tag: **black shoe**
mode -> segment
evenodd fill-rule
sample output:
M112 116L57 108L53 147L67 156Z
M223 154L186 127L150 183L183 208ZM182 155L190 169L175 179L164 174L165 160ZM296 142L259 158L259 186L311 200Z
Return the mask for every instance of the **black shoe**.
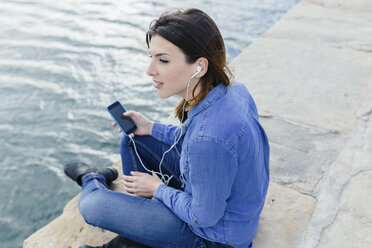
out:
M82 162L74 162L66 164L65 163L64 170L65 174L69 177L74 181L77 182L81 187L81 177L87 173L96 172L99 170L94 168L93 168L87 164Z
M93 172L101 174L105 177L107 185L111 184L113 180L114 180L118 177L118 173L116 169L112 168L108 168L100 169L94 168L85 163L81 162L71 162L73 163L69 163L64 166L64 171L66 175L76 182L81 186L81 180L82 176L88 173L92 173Z
M106 184L109 185L116 179L118 178L118 172L115 168L109 167L101 169L100 170L99 168L98 173L104 176L106 180Z

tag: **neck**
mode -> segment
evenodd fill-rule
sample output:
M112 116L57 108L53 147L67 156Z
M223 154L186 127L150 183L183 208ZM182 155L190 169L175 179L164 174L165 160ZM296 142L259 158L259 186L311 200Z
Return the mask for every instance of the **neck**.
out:
M193 91L195 94L194 95L196 96L200 93L201 89L201 85L200 86L199 81L193 84L191 81L190 86L186 91L184 99L185 99L187 103L191 105L195 101L193 96ZM195 92L194 91L195 88Z

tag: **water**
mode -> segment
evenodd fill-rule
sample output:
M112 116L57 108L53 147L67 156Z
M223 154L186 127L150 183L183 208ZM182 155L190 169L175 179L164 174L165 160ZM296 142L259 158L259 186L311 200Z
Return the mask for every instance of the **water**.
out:
M120 158L118 148L120 135L111 126L111 120L104 108L118 98L129 109L140 111L153 120L164 121L170 114L178 99L174 97L166 100L159 99L150 78L146 76L145 71L149 59L145 50L138 40L143 41L149 23L165 10L180 7L197 7L209 13L220 28L226 43L229 61L236 56L291 8L299 0L267 0L231 1L205 0L189 1L187 6L180 0L166 0L160 1L146 0L99 0L95 1L81 0L50 1L44 0L14 1L4 0L0 2L0 183L0 239L1 247L10 248L21 247L24 239L59 215L67 202L79 191L78 187L65 177L62 171L63 164L72 160L81 160L98 167L109 166Z

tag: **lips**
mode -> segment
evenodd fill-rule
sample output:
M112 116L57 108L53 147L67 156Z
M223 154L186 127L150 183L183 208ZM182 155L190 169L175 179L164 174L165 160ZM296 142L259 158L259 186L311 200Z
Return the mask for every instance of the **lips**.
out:
M157 81L154 80L154 87L158 89L163 86L164 83Z

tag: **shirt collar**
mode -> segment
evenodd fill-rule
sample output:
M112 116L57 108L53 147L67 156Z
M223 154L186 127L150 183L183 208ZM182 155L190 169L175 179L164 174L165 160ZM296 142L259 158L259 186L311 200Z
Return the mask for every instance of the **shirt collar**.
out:
M211 90L206 97L188 112L186 121L183 123L184 127L188 127L189 123L190 123L194 116L201 112L203 110L207 108L215 102L220 98L226 93L226 88L223 84L219 84Z

